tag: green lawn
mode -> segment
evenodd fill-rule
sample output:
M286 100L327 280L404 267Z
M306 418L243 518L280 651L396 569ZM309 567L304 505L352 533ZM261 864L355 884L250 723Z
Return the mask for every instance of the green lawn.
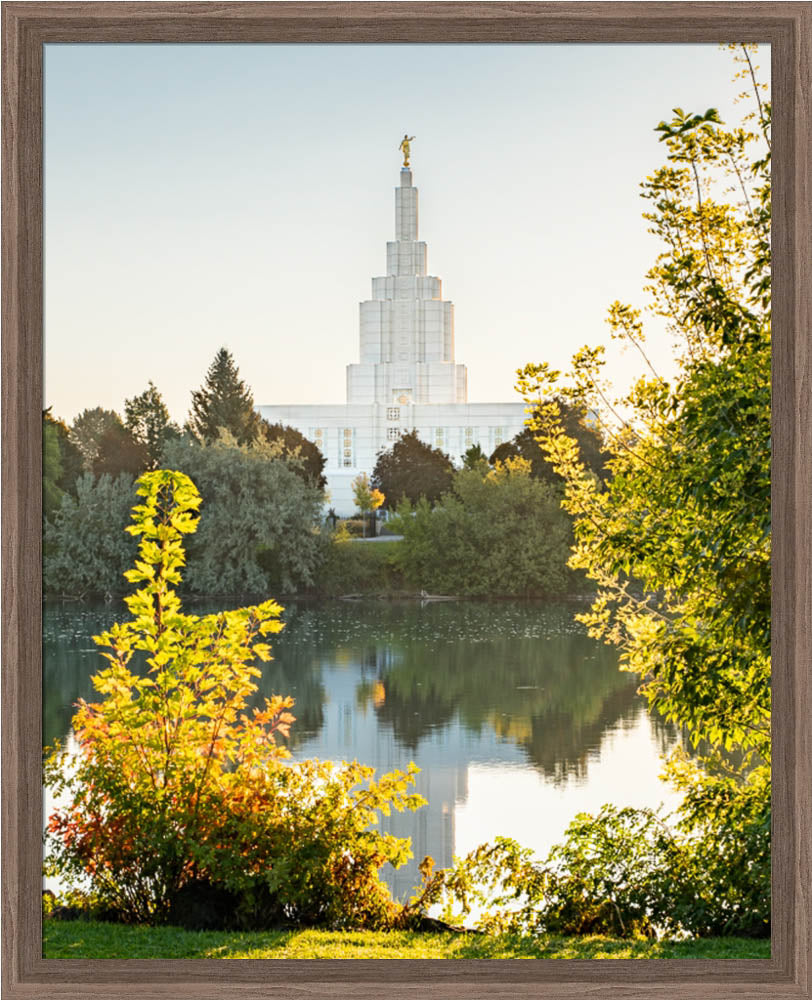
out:
M770 940L722 938L680 942L629 941L602 937L547 938L531 943L513 938L448 933L288 931L256 932L193 932L171 927L137 927L80 921L70 922L44 921L44 957L57 959L196 958L358 959L363 958L421 959L520 958L658 958L769 959Z

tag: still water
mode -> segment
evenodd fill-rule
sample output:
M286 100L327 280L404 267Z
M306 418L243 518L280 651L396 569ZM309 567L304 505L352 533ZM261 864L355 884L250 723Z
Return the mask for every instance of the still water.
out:
M419 879L417 864L428 853L440 867L496 835L511 836L543 857L577 812L597 810L602 803L674 807L677 797L658 779L661 755L675 745L677 734L648 712L633 677L618 670L615 652L591 639L573 616L585 606L574 603L389 602L372 600L289 604L284 612L285 630L272 638L274 661L262 665L259 698L276 693L293 696L295 720L289 743L294 758L357 759L382 771L405 767L412 760L421 768L415 788L429 801L420 811L383 818L382 828L411 839L415 859L399 870L383 872L396 897L405 898ZM90 677L104 663L90 637L127 614L120 603L96 606L46 605L44 612L44 733L46 744L69 735L74 702L94 695ZM213 610L201 604L194 613Z

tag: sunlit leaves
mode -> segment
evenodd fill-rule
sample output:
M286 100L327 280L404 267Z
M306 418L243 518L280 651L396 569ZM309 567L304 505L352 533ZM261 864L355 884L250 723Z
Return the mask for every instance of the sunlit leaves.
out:
M643 184L643 196L651 205L645 216L664 247L649 275L650 311L665 316L677 341L677 375L668 382L659 377L646 356L642 312L619 301L610 306L608 319L612 335L634 347L647 367L625 398L615 404L602 373L602 348L585 347L576 354L567 380L544 364L526 366L519 373L518 386L533 409L529 425L566 484L564 505L576 520L571 565L585 570L598 583L599 595L585 621L593 634L620 647L622 666L640 675L650 702L697 740L769 756L770 581L769 564L770 469L770 318L768 308L768 219L756 206L769 204L769 158L752 152L759 138L743 128L727 128L713 109L695 115L677 107L671 120L657 126L668 149L668 162ZM611 476L605 488L586 472L575 441L566 433L551 398L554 394L591 408L606 431ZM733 188L736 200L724 200Z
M382 811L418 808L424 801L409 790L417 768L374 777L373 769L361 765L311 761L292 764L284 742L294 721L292 699L277 694L256 704L258 665L272 654L266 637L280 632L282 607L274 601L203 616L183 613L175 590L184 561L183 536L195 531L200 498L192 481L182 473L161 469L140 477L130 533L140 538L139 557L127 578L141 586L125 600L132 617L93 638L107 663L92 679L100 702L79 702L72 724L79 754L74 758L57 745L45 761L45 783L67 800L49 819L49 869L68 879L89 880L96 897L125 920L155 922L171 920L184 885L215 885L240 896L240 919L248 924L279 919L343 926L389 926L399 911L377 873L382 864L400 865L410 857L408 841L370 831Z

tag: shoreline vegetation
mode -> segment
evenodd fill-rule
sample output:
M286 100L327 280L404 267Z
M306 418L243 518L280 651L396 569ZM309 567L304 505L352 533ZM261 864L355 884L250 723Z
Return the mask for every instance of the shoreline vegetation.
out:
M336 599L345 600L377 599L384 600L447 601L494 600L566 601L590 600L594 595L594 585L581 574L571 573L570 587L561 592L520 594L502 591L496 587L492 592L464 593L453 590L443 591L419 586L406 578L400 567L401 555L405 542L401 538L390 540L380 537L373 543L359 539L330 542L327 554L313 585L287 593L265 588L261 591L229 591L205 593L184 592L184 600L190 603L217 600L266 600L270 594L281 602ZM85 603L98 601L119 602L129 593L122 575L122 588L101 593L91 590L77 595L46 591L46 601Z
M172 926L158 927L125 925L80 920L62 921L50 919L43 923L43 956L47 959L132 959L153 958L172 959L195 958L224 959L512 959L770 959L770 939L734 938L703 938L679 941L619 938L595 935L565 937L548 935L533 939L510 935L493 936L475 933L408 931L332 931L304 929L240 932L192 931Z

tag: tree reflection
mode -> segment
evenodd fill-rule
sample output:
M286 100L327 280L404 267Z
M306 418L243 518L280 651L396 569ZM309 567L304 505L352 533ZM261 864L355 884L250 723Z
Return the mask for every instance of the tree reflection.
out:
M379 728L390 731L398 746L416 755L425 738L459 720L466 731L521 747L529 762L555 782L584 776L591 751L596 751L606 730L630 724L641 708L634 676L619 672L614 651L590 639L573 618L577 606L508 602L455 602L421 605L415 602L339 602L289 604L284 613L285 630L273 640L273 661L262 665L257 702L276 693L293 695L296 701L290 743L293 750L322 732L327 697L325 671L349 671L355 688L355 703ZM122 605L75 606L46 605L44 636L44 730L46 743L68 733L76 699L94 696L90 678L102 663L91 636L127 614ZM655 728L664 747L676 735L655 720ZM200 605L199 614L215 609Z

